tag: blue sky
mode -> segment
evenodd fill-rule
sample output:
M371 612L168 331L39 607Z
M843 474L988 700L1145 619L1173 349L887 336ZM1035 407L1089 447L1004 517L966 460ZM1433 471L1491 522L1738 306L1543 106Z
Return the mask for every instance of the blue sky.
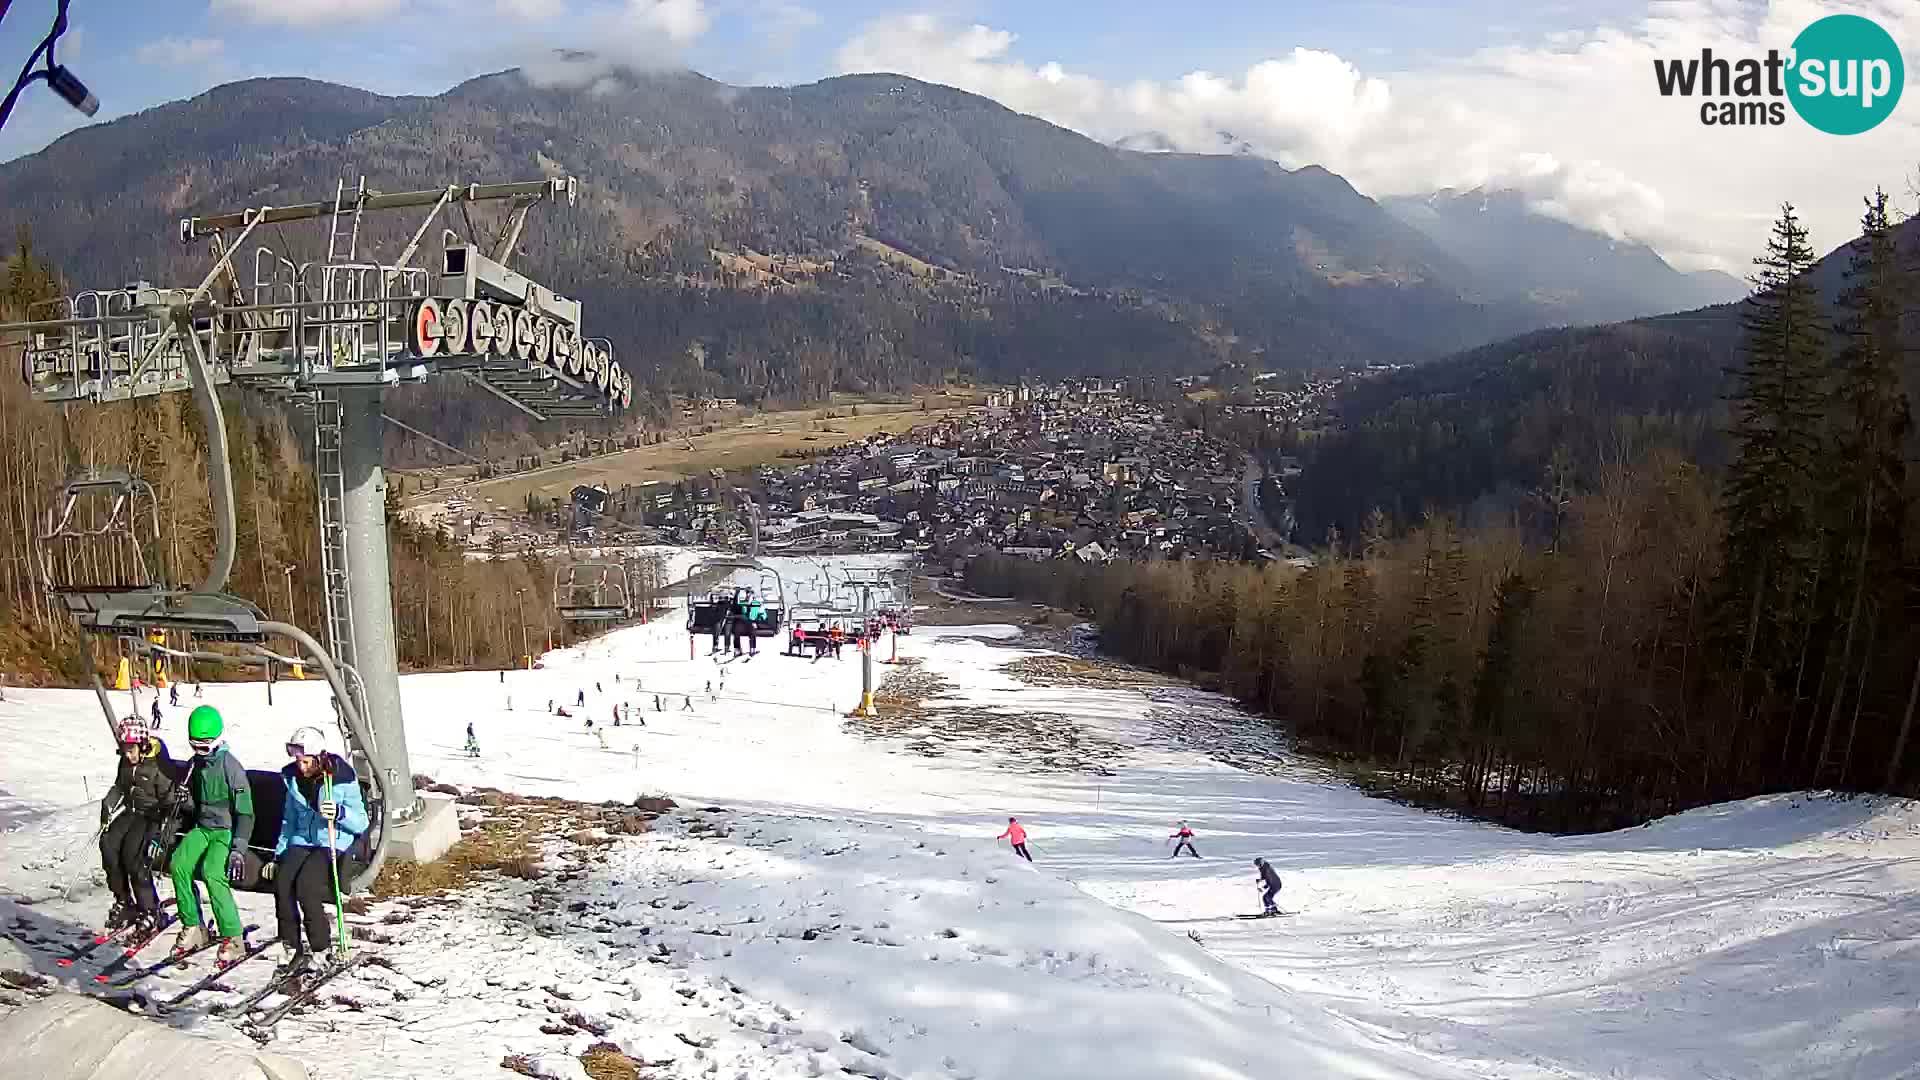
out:
M1785 46L1799 27L1825 11L1856 10L1881 19L1907 52L1910 82L1920 64L1920 2L1913 0L1589 0L1531 3L1502 0L1209 0L1205 3L1066 0L936 0L906 4L861 0L74 0L60 56L101 98L100 122L254 75L305 75L387 93L435 94L472 75L535 62L556 48L599 49L621 64L683 65L730 83L796 83L856 70L894 70L971 90L1101 139L1155 132L1183 150L1210 151L1222 130L1286 165L1325 164L1373 196L1486 184L1525 190L1545 212L1654 246L1685 267L1713 265L1739 272L1780 199L1793 198L1836 244L1857 212L1859 194L1877 183L1899 192L1920 157L1920 92L1880 129L1841 143L1803 128L1714 133L1651 89L1650 59L1666 55ZM0 137L0 162L33 151L86 121L43 88L30 88ZM14 72L51 21L54 0L14 0L0 25L0 65Z

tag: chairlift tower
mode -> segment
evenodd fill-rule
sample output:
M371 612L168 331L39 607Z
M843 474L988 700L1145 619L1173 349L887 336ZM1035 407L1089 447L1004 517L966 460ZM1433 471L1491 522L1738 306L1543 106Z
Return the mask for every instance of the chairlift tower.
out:
M103 404L174 392L192 392L208 427L210 476L217 546L207 578L192 589L155 582L59 590L85 630L124 636L171 629L204 639L259 641L258 610L222 592L233 561L235 531L231 471L216 388L233 384L312 415L327 650L341 661L352 706L368 729L366 749L382 781L390 816L404 830L424 810L413 786L399 691L385 512L387 485L381 462L385 390L453 374L537 419L610 416L631 406L632 380L613 360L609 341L583 336L580 305L509 267L530 210L541 203L574 205L579 187L571 177L388 193L371 190L363 178L350 190L342 180L331 200L187 218L178 223L181 243L207 245L212 265L194 287L166 288L144 282L84 292L35 306L27 322L0 327L27 333L21 372L34 398L45 402ZM503 202L506 210L490 242L442 228L434 267L414 265L432 225L452 206ZM242 255L261 226L323 221L328 229L325 260L298 264L263 244ZM406 245L387 263L363 256L362 222L367 213L424 212ZM415 853L430 859L438 842L423 837ZM130 478L110 478L114 491L140 489Z

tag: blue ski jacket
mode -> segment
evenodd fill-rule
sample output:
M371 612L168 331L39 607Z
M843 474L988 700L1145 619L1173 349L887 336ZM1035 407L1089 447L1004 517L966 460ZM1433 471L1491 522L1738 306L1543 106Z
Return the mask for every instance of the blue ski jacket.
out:
M286 789L280 832L274 851L276 858L292 847L327 848L327 822L302 791L296 764L290 763L280 771ZM325 771L331 774L333 798L338 806L333 851L346 852L368 828L370 821L355 772L349 762L329 753L325 758Z

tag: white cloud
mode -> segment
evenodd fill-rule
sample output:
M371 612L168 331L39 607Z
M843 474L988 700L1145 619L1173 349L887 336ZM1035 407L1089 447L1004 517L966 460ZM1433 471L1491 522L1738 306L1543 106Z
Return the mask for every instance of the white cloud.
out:
M402 0L210 0L210 15L214 17L230 16L257 23L276 24L312 29L322 26L361 21L394 13L402 8Z
M534 21L557 19L566 14L567 9L565 0L495 0L496 10L502 15L519 20Z
M585 10L564 32L564 37L544 44L541 54L523 64L523 73L529 81L541 86L597 86L618 70L657 70L681 66L685 48L706 33L711 21L703 0L627 0Z
M135 58L139 63L175 66L190 66L203 65L219 59L224 51L224 42L217 38L185 38L168 36L142 45L135 51Z
M795 38L801 33L818 25L822 19L816 10L792 0L756 0L749 14L755 36L769 49L783 51L791 47Z
M889 18L865 26L837 55L840 71L892 71L966 89L1100 139L1204 153L1248 149L1292 167L1313 163L1338 171L1369 195L1391 195L1484 185L1518 188L1544 213L1649 244L1684 266L1715 265L1742 272L1782 199L1798 203L1823 248L1851 237L1861 194L1880 183L1895 191L1920 159L1920 88L1912 87L1893 117L1869 134L1848 138L1823 135L1790 116L1786 126L1715 129L1698 122L1698 102L1660 98L1653 84L1654 58L1697 56L1704 45L1736 57L1787 48L1801 27L1841 6L1821 0L1653 0L1632 23L1558 32L1536 43L1502 45L1405 71L1372 73L1333 53L1300 47L1231 76L1197 70L1177 79L1113 82L1017 57L1015 35L983 25L960 26L926 14ZM1920 79L1920 5L1908 0L1865 0L1845 7L1876 19L1906 48L1910 84Z

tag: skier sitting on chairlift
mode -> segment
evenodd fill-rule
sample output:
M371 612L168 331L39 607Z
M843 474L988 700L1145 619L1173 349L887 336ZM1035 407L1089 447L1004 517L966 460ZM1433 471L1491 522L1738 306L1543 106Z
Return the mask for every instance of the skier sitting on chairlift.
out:
M104 923L112 931L133 923L152 928L159 918L159 900L153 883L152 848L157 845L175 801L175 792L185 775L185 767L171 759L163 742L137 717L129 716L120 723L117 734L121 753L114 782L100 803L101 833L99 843L103 866L114 901Z
M224 720L214 706L204 705L195 708L188 718L188 736L195 755L189 791L191 824L174 849L169 864L181 927L172 950L177 956L204 946L209 940L193 885L197 877L205 884L220 938L217 961L222 964L236 962L245 955L241 920L230 886L244 875L243 851L253 823L254 807L245 768L223 744Z
M352 764L331 751L326 735L316 727L301 727L290 735L284 747L292 760L279 772L285 787L281 827L271 862L262 867L261 877L273 883L281 954L275 977L307 973L333 948L332 929L326 910L327 902L340 903L340 878L344 859L371 824ZM305 949L300 937L304 923Z

